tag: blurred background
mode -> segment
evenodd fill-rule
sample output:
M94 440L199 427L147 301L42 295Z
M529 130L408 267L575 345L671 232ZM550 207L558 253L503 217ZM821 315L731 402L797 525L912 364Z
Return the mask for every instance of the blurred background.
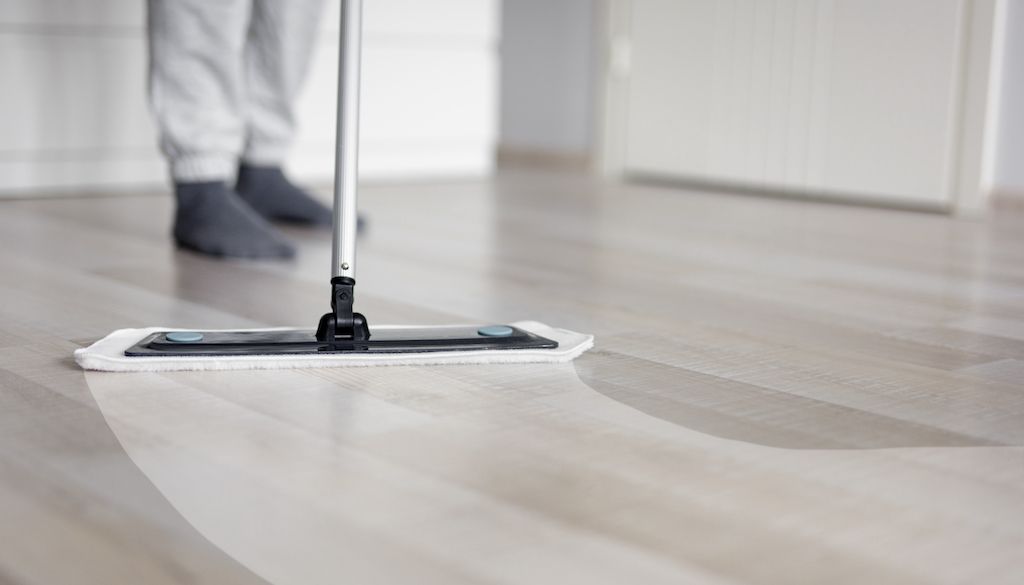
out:
M366 180L389 181L486 177L502 166L544 166L636 180L838 199L971 213L986 209L993 200L1022 198L1024 182L1024 3L1017 0L434 0L374 0L367 3L362 166ZM165 189L166 178L146 103L145 3L140 0L0 0L0 197ZM289 166L298 180L324 186L332 179L338 2L324 19L319 52L301 106L303 131Z

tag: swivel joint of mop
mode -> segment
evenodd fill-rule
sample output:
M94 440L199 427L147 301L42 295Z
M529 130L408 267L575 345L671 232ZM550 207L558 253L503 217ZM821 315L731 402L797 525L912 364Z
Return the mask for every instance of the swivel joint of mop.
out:
M347 277L334 277L332 281L332 312L324 315L321 319L317 330L316 337L318 341L326 343L360 341L366 341L370 339L370 333L367 319L361 314L355 313L353 308L355 280Z

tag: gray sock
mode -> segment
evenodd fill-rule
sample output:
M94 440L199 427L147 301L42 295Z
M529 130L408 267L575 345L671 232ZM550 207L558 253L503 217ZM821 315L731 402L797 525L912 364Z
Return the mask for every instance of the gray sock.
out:
M240 166L236 191L254 210L266 219L300 224L320 226L331 226L333 215L331 209L321 203L308 193L290 182L279 167L244 165Z
M199 183L176 183L175 188L177 207L173 234L179 246L215 256L257 259L286 259L295 256L295 249L223 182L203 182Z

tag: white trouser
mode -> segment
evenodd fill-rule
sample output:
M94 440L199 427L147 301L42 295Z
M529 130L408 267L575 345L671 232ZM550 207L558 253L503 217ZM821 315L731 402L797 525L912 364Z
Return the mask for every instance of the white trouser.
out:
M239 160L256 165L280 165L284 160L295 131L294 100L308 69L318 33L323 0L148 0L148 25L150 52L149 89L151 104L160 132L160 145L169 162L173 179L182 182L228 180L235 174Z

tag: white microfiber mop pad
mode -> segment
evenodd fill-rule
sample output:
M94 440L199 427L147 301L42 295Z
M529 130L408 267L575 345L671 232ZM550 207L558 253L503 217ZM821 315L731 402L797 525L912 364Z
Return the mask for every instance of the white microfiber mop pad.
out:
M83 369L110 372L156 372L222 370L291 369L404 365L502 364L511 363L559 363L572 361L593 347L593 336L548 326L537 322L519 322L511 325L558 342L560 347L553 349L489 350L431 352L360 355L356 354L300 355L191 356L187 357L158 356L154 357L125 357L124 352L146 337L158 331L177 331L171 328L125 329L116 331L86 348L75 350L75 360ZM375 328L388 329L389 325Z

